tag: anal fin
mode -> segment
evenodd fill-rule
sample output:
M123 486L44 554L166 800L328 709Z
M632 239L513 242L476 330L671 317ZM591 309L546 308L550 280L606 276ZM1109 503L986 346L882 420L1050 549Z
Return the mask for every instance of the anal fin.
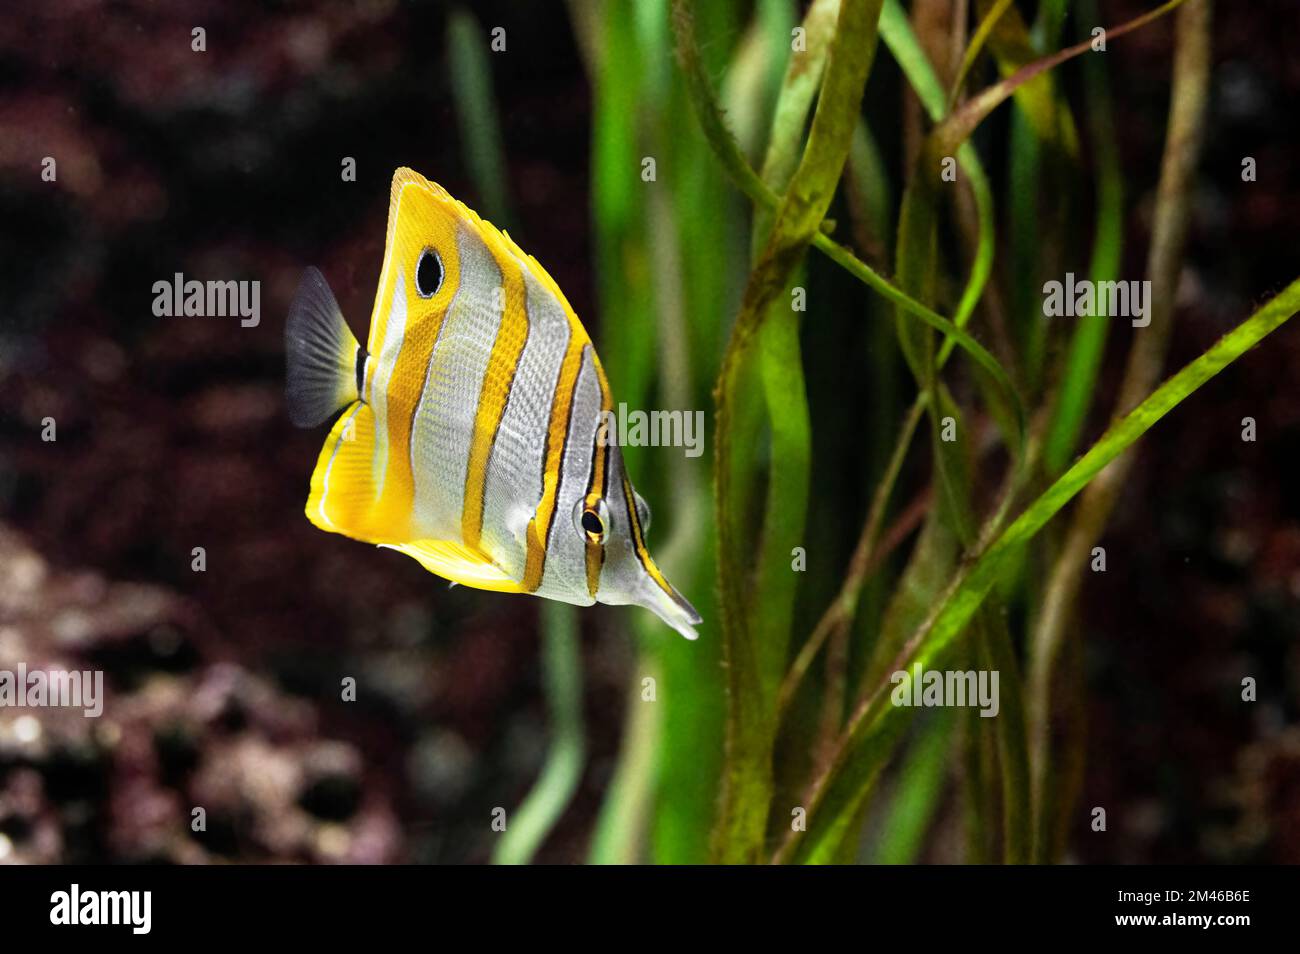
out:
M380 544L382 546L400 551L415 559L428 571L456 583L475 588L503 592L523 592L520 582L512 578L485 554L455 541L439 540L419 540L396 544Z

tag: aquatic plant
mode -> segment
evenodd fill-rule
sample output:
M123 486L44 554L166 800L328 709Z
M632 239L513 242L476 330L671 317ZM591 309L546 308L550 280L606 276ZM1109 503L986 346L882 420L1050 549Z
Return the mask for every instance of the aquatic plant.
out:
M713 474L629 447L630 466L655 499L673 499L664 556L706 618L699 644L688 645L646 625L629 693L624 744L592 843L592 861L832 862L916 860L950 779L961 789L967 861L1059 861L1076 814L1083 767L1085 680L1077 625L1079 592L1141 435L1300 308L1298 280L1162 384L1203 126L1210 65L1210 0L1169 0L1128 22L1102 29L1093 0L1043 0L1031 25L1010 0L977 0L970 23L896 0L813 0L799 21L791 3L606 2L569 4L593 92L592 207L601 312L598 339L612 379L629 406L713 404ZM1176 22L1170 102L1158 183L1125 183L1120 171L1104 50L1169 15ZM1044 281L1086 260L1086 281L1103 290L1120 279L1126 193L1151 188L1156 196L1145 270L1146 312L1134 323L1120 389L1112 402L1097 384L1113 321L1105 303L1069 324L1044 319ZM891 700L899 675L919 668L995 670L1000 675L998 719L971 709L918 710ZM824 400L826 369L864 381L870 407L845 407ZM869 476L856 536L837 466ZM850 339L819 303L849 301L863 325ZM986 161L995 151L1009 173L1002 217ZM1083 94L1068 96L1056 69L1076 60ZM555 705L570 712L577 678L551 683ZM902 89L902 136L885 104L896 86Z

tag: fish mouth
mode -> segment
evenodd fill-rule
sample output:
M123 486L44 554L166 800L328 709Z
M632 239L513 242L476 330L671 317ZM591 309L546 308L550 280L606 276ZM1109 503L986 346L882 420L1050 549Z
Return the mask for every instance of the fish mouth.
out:
M698 634L694 627L702 622L701 616L690 603L673 587L670 592L653 583L642 588L637 604L652 611L662 620L688 640L697 640Z

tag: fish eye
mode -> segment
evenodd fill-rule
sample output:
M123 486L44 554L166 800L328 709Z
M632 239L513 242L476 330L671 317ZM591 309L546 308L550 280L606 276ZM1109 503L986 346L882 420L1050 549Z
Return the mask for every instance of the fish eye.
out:
M589 541L595 543L602 543L609 529L609 524L607 507L603 498L596 498L593 502L586 499L579 499L575 506L573 515L575 528Z
M650 527L652 514L649 504L642 498L640 494L634 492L637 515L642 534L648 533Z
M444 268L438 253L430 248L425 248L421 253L416 267L415 280L417 293L424 298L432 298L440 288L444 278Z

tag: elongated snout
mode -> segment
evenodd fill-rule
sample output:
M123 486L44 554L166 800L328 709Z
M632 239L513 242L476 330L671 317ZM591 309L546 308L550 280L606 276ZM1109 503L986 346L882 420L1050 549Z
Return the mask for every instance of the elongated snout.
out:
M702 622L702 618L692 605L674 588L669 592L652 580L647 579L634 600L635 604L649 609L688 640L698 639L698 634L694 627Z

